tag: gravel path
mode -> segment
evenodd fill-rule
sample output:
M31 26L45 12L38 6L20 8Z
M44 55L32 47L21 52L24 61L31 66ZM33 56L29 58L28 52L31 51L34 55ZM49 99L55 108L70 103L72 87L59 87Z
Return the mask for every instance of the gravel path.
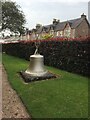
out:
M22 102L18 96L17 95L15 91L15 90L12 89L7 79L7 75L5 70L3 66L1 65L0 64L0 69L2 69L2 92L3 90L2 95L2 118L28 118L28 120L31 120L30 117L26 111L26 110Z

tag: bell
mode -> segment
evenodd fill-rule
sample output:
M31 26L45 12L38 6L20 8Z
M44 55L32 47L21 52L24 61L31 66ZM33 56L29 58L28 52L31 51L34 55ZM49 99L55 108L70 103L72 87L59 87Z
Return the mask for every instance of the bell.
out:
M42 55L38 54L33 54L35 55L31 55L30 58L30 64L28 68L25 72L28 74L32 75L33 76L42 76L46 74L47 72L47 70L45 70L44 65L44 57Z
M28 68L25 72L26 73L32 76L44 76L47 72L44 67L44 57L38 53L38 49L40 44L39 40L38 42L35 42L36 49L34 54L30 56L30 64Z

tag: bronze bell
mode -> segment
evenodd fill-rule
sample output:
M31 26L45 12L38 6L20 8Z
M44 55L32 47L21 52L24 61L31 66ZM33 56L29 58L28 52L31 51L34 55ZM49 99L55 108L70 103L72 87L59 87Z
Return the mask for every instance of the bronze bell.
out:
M30 58L30 63L29 67L25 72L33 76L42 76L46 74L47 72L47 70L45 70L44 65L44 57L42 55L38 54L33 54L35 55L31 55Z
M38 49L40 44L40 41L36 41L38 42L35 42L36 49L34 55L31 55L30 58L30 64L28 68L25 72L28 74L32 75L33 76L42 76L46 74L47 72L47 70L45 70L44 65L44 57L38 53ZM38 40L38 36L37 34L37 39L35 40Z

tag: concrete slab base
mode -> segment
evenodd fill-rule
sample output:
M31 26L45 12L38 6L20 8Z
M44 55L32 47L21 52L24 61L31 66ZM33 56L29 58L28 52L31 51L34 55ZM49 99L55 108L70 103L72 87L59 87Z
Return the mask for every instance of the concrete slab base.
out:
M56 75L52 74L53 73L48 72L42 76L33 76L29 74L24 71L20 71L20 74L24 81L25 82L27 83L36 81L45 80L53 78L56 78Z

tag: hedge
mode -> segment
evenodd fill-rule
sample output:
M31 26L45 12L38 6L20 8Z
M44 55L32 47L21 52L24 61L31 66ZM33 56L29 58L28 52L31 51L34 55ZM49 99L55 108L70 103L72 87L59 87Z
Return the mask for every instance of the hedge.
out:
M45 65L51 66L64 70L75 73L81 74L85 76L89 76L89 70L88 65L89 67L89 61L88 56L89 58L89 52L90 40L78 41L71 41L65 40L67 41L51 40L47 40L45 41L41 41L41 43L39 49L39 53L43 55L44 55L44 59ZM30 55L34 54L35 48L35 46L34 41L28 42L23 41L23 42L14 43L4 44L2 46L2 51L7 53L8 54L20 57L21 58L25 58L23 59L29 60Z

